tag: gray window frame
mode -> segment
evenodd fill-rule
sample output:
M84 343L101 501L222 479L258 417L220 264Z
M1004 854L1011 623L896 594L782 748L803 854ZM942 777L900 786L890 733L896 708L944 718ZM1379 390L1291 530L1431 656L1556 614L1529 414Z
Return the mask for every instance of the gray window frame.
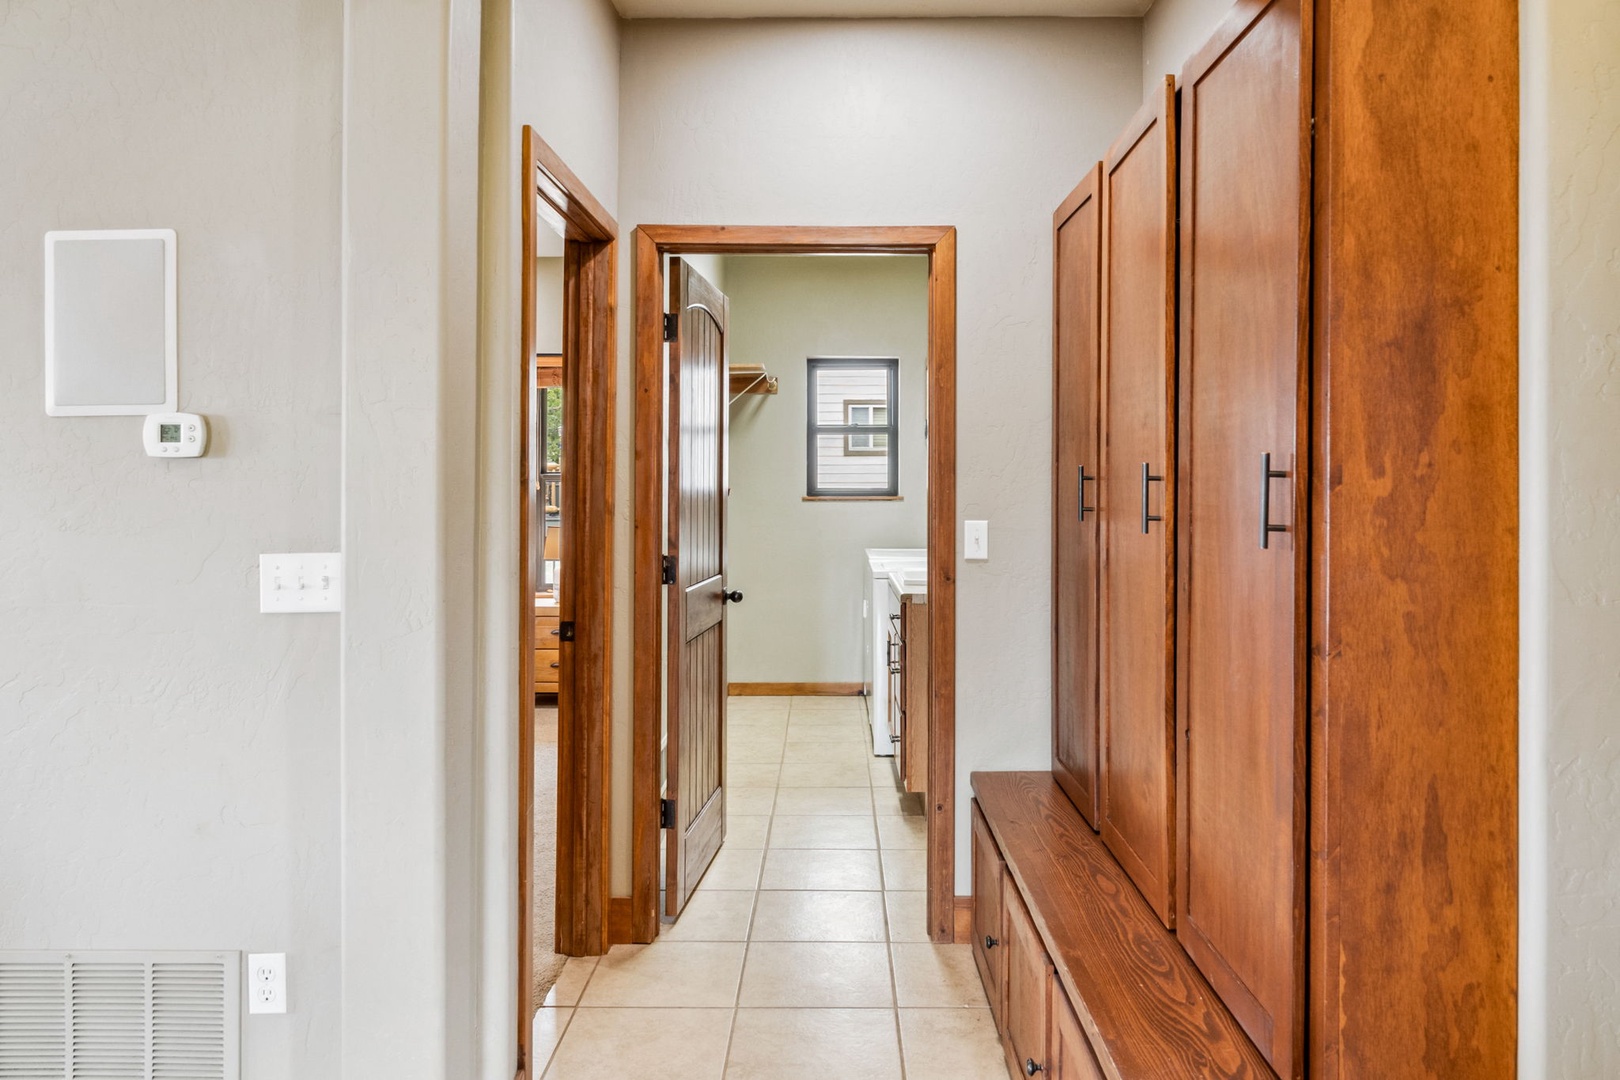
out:
M899 496L898 358L810 357L807 361L806 399L807 421L806 493L809 498L894 498ZM886 407L887 423L883 425L819 424L817 418L817 401L820 372L828 370L885 368L887 393ZM888 475L886 488L833 488L819 485L817 440L822 436L847 436L854 434L887 435Z

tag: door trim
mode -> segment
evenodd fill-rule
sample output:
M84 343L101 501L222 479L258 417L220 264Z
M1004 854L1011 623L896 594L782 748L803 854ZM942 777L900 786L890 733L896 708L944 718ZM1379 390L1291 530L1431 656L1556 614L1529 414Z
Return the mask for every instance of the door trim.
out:
M565 227L562 381L565 386L563 452L569 479L563 486L563 516L568 533L561 551L559 620L574 624L574 638L559 642L556 929L556 951L569 955L599 955L608 948L611 680L616 370L617 224L571 170L529 125L522 128L521 356L522 387L518 429L519 570L518 863L518 1039L520 1063L527 1060L533 1014L532 862L534 790L534 581L530 553L530 429L535 383L536 257L541 199L563 220Z
M659 613L662 504L664 256L672 254L921 254L929 257L928 380L929 422L927 511L930 609L930 730L927 910L930 939L946 943L955 940L955 879L956 433L956 228L947 226L855 227L685 226L643 225L633 235L634 458L632 620L633 689L631 930L635 942L653 942L658 932L660 753L661 728L660 687L663 646Z

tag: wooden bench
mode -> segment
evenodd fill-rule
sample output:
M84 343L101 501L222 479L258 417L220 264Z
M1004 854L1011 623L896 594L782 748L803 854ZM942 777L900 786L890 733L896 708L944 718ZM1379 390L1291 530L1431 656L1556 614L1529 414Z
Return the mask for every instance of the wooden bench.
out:
M973 882L974 952L1014 1075L1043 1075L1050 1080L1176 1080L1199 1077L1275 1079L1275 1074L1048 772L973 773Z

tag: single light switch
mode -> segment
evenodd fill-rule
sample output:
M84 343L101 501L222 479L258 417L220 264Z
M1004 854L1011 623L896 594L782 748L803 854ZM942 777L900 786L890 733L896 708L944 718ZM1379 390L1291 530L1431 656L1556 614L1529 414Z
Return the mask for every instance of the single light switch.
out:
M260 555L260 613L338 612L342 610L342 555L337 553L286 553Z
M964 558L968 561L988 561L988 522L969 520L964 522Z

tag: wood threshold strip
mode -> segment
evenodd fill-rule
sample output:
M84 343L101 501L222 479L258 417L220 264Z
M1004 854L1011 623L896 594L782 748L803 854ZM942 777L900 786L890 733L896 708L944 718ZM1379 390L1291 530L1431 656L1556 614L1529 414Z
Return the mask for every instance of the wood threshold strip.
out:
M975 772L971 778L976 800L1106 1075L1113 1077L1241 1078L1275 1080L1275 1074L1102 843L1083 820L1049 772Z

